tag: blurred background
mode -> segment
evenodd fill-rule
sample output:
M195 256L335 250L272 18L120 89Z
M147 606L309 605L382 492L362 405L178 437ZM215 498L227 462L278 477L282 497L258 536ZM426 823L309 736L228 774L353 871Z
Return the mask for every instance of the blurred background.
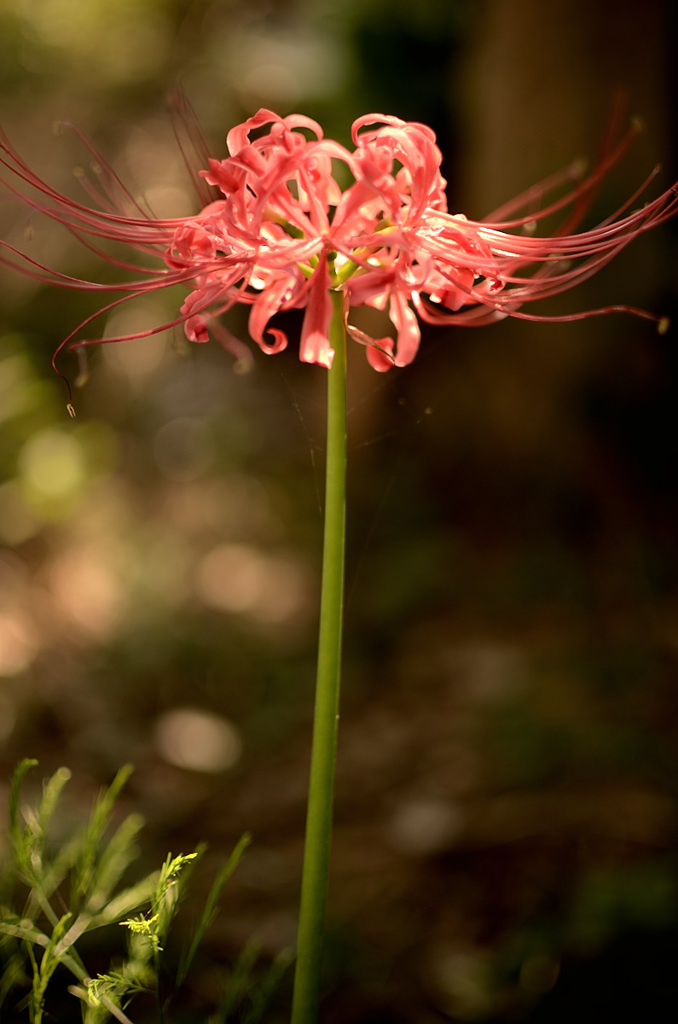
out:
M346 654L323 1024L662 1020L678 950L677 775L678 761L677 384L676 328L661 336L644 320L612 316L573 324L501 323L479 331L425 329L421 353L408 369L377 376L358 347L350 351L349 555ZM293 348L272 360L255 351L253 372L241 375L218 345L188 347L179 331L94 351L72 421L50 358L61 340L97 307L96 297L46 288L3 269L0 287L0 795L21 757L39 758L36 780L64 764L74 771L61 827L65 832L89 810L93 794L127 761L137 768L121 802L146 818L143 867L207 840L206 879L246 829L255 839L227 890L205 954L221 965L254 937L270 958L294 942L310 732L321 532L325 374L299 362ZM590 223L616 209L660 161L657 191L677 178L675 12L671 0L551 0L343 0L0 0L0 121L16 148L41 177L78 199L90 156L75 136L52 128L68 119L90 136L131 191L162 217L193 213L197 202L176 142L169 99L181 88L217 156L225 155L225 133L261 106L316 117L328 135L348 144L352 119L373 110L429 123L439 136L451 209L477 219L577 156L594 159L619 96L646 129L600 192ZM617 302L676 313L676 228L671 223L640 240L588 285L539 309L556 314ZM57 269L100 280L110 271L56 227L31 216L0 192L2 233ZM143 329L172 318L183 296L160 292L99 321L102 335ZM284 987L269 1019L283 1021L288 993ZM234 310L228 327L246 339L245 319ZM64 355L59 366L73 381L78 364Z

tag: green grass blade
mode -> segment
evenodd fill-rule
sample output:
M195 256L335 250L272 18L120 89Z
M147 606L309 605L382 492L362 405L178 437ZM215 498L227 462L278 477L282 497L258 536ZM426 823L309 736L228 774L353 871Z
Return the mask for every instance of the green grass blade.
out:
M128 867L136 858L138 851L135 843L144 823L143 818L137 814L131 814L123 821L102 850L92 876L89 896L85 908L92 914L99 912L108 902L115 887Z
M20 820L20 798L21 788L24 778L30 769L38 764L37 760L26 758L20 762L13 775L9 796L9 814L10 834L12 849L17 867L23 872L25 865L25 831Z
M74 891L79 900L84 900L91 888L96 874L96 865L100 844L109 823L115 802L133 770L132 766L128 765L119 770L110 786L101 792L94 805L85 833L82 856L77 869L74 881Z
M246 848L251 842L250 834L244 834L239 841L226 862L219 871L210 890L201 915L190 943L180 962L177 974L177 986L181 985L185 979L206 932L218 912L218 900L225 885L233 873L241 859Z
M89 930L119 922L144 906L151 903L156 888L159 873L155 871L129 887L115 894L103 908L93 917Z
M37 824L41 837L45 837L52 817L58 804L62 790L71 777L71 773L69 769L62 767L56 771L52 777L43 783L43 795L38 809Z

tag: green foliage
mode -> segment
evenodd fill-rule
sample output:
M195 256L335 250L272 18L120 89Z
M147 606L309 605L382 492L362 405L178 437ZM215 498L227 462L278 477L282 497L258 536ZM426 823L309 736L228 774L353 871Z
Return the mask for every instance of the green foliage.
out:
M49 828L71 772L62 768L45 781L37 807L22 804L21 789L26 774L37 762L26 758L16 769L9 793L9 862L3 871L0 904L0 1013L14 1005L19 1019L41 1024L55 1014L49 1008L52 981L58 972L75 977L67 992L78 999L68 1020L80 1017L85 1024L102 1024L112 1018L126 1024L134 1024L128 1013L137 995L151 995L155 1001L155 1020L163 1024L168 1006L185 981L209 927L218 912L218 899L251 839L244 835L217 875L179 961L172 984L167 984L168 965L163 962L163 951L193 869L204 849L188 854L168 855L160 869L127 886L123 880L137 852L136 840L143 823L138 815L129 815L115 828L110 827L116 800L132 770L128 766L120 770L110 786L100 794L85 825L57 845L50 841ZM258 952L253 946L247 946L233 967L209 1024L224 1024L236 1020L252 1024L260 1018L286 965L280 961L255 980ZM115 924L126 928L126 955L111 963L109 970L91 977L76 945L86 934Z

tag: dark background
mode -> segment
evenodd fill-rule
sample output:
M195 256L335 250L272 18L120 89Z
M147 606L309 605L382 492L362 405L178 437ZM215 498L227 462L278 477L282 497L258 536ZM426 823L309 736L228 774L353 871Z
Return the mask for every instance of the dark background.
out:
M427 329L414 365L379 377L358 348L350 350L349 548L346 653L323 1023L669 1020L678 931L676 816L678 630L675 327L662 337L644 320L613 316L571 324L502 323L478 331ZM3 270L0 288L0 795L22 756L40 759L36 779L65 763L73 770L62 834L88 812L93 793L129 760L137 766L122 803L147 818L142 866L207 839L206 880L245 829L255 840L226 891L206 955L225 963L253 936L270 956L294 943L314 670L323 453L324 371L299 364L294 349L272 359L255 352L255 371L243 377L217 345L188 347L178 333L95 350L73 422L49 360L58 343L96 307L95 297L47 289ZM66 119L87 132L127 185L160 215L181 215L197 208L174 136L167 97L181 87L218 156L227 130L265 104L283 115L298 110L320 119L328 135L347 143L352 119L373 110L429 123L439 136L451 209L478 218L579 155L594 159L619 97L646 130L600 192L592 218L617 208L659 161L658 190L676 178L674 10L670 1L510 0L350 0L344 3L36 0L0 10L0 116L10 138L38 174L75 197L82 195L71 171L90 159L74 136L51 128ZM675 313L676 230L669 224L640 240L588 285L539 309L555 314L617 302ZM64 233L27 215L1 193L2 230L50 265L97 279L107 272ZM161 294L126 308L124 325L136 331L171 318L182 296ZM228 325L246 338L244 318L235 310ZM59 365L74 380L78 366L66 356ZM270 1020L285 1019L285 991Z

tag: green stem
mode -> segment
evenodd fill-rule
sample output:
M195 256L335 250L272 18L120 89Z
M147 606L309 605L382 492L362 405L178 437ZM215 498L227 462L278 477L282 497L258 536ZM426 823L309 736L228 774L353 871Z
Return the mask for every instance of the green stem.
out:
M156 975L156 992L158 1016L158 1024L164 1024L164 1009L162 993L161 972L161 961L159 952L156 950L154 953L154 967Z
M335 354L328 375L327 438L323 555L318 658L313 734L297 949L291 1024L314 1024L317 1018L322 960L325 911L328 882L341 663L345 534L346 428L346 360L342 293L332 292L333 313L329 339Z

